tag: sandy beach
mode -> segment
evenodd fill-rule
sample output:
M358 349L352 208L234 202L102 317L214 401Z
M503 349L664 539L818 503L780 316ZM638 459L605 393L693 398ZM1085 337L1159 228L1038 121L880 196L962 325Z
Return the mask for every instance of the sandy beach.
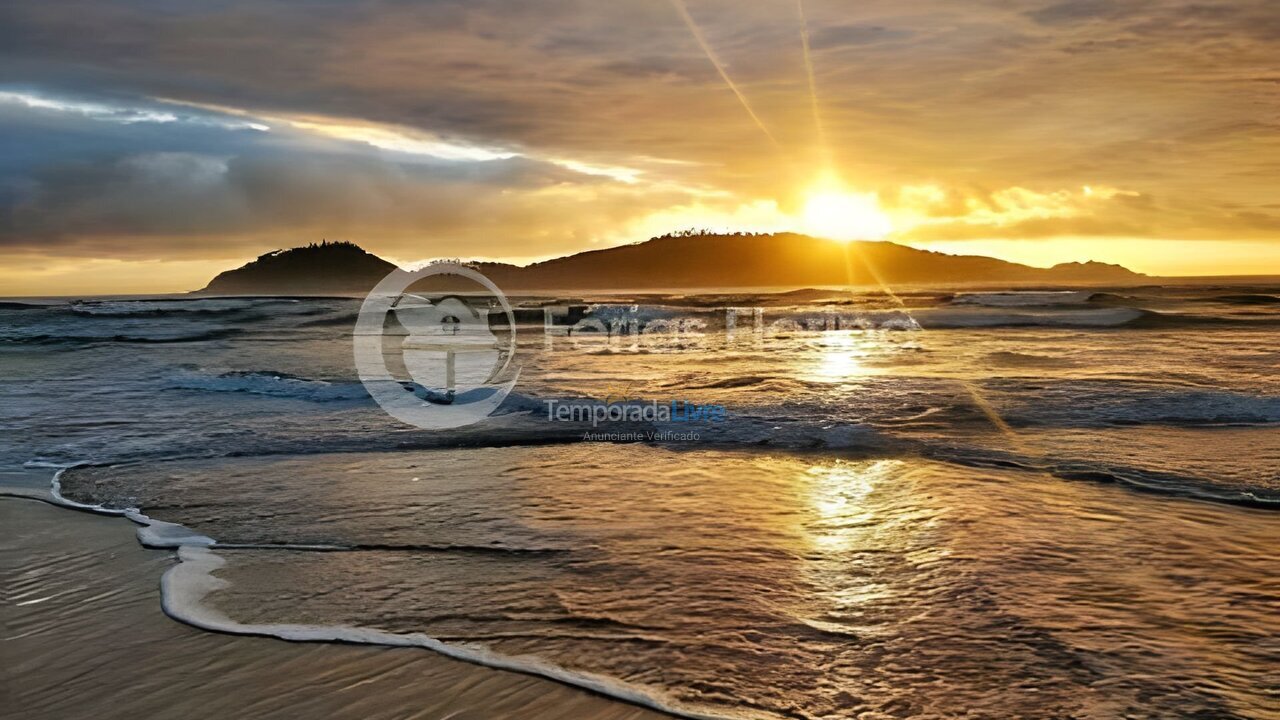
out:
M501 717L580 718L627 720L665 716L541 679L462 663L424 650L290 642L209 633L189 627L162 614L159 577L176 562L173 551L148 550L138 545L133 524L126 520L59 508L37 500L0 497L0 525L7 528L1 549L8 574L2 649L6 683L0 687L0 716L22 720L92 718L295 718L299 717L488 719Z

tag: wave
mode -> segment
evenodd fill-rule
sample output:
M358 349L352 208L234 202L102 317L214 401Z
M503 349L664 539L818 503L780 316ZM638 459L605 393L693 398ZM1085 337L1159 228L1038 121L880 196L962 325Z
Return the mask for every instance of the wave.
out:
M1087 303L1092 305L1138 307L1143 307L1150 304L1159 298L1151 297L1141 297L1134 295L1128 295L1110 292L1095 292L1089 296Z
M725 389L746 387L768 383L779 380L789 380L791 379L772 375L745 375L741 376L734 376L702 383L683 386L693 389Z
M62 492L61 480L64 473L77 467L85 467L84 463L53 463L41 460L24 462L24 467L55 469L48 492L48 497L36 496L35 499L40 499L66 508L99 514L126 518L140 526L136 534L139 541L144 547L159 549L173 549L184 546L210 546L216 543L213 539L194 532L179 524L153 519L134 508L114 508L100 504L79 502L66 497Z
M985 306L974 303L925 308L870 310L851 312L822 312L816 309L791 309L766 313L763 320L772 334L806 333L826 329L912 331L916 330L1018 327L1056 327L1105 328L1135 325L1156 312L1128 307L1100 308L1090 307L1082 303L1077 306L1043 306L1033 305ZM1166 322L1175 322L1174 318L1166 318Z
M472 644L450 644L423 633L396 633L358 626L279 623L275 624L246 624L234 620L203 602L210 593L231 586L214 573L227 563L214 550L260 549L306 551L330 550L322 546L220 546L214 539L173 523L156 520L133 508L120 509L75 501L62 496L60 482L63 473L76 465L66 465L54 472L48 501L66 508L125 518L140 526L136 534L143 547L175 550L179 562L161 576L161 606L165 614L178 621L205 631L247 636L272 637L293 642L347 643L397 647L421 647L451 658L493 668L542 677L639 706L692 720L740 720L736 714L706 712L674 699L656 689L587 672L575 671L530 655L506 656Z
M1049 310L1034 312L1000 312L992 310L927 309L914 311L912 316L922 329L947 329L1023 327L1129 328L1138 329L1220 326L1245 327L1268 327L1280 325L1280 316L1268 315L1257 318L1165 312L1160 312L1133 307L1107 307L1099 308Z
M214 544L218 550L287 550L325 552L413 552L509 556L534 556L557 555L569 553L571 548L549 547L511 547L496 545L428 544L367 543L337 544L261 543L219 543Z
M585 325L574 333L584 337L592 326L598 334L602 327L606 333L615 328L634 328L645 334L693 334L726 330L730 309L734 310L735 323L738 333L751 332L754 320L751 306L700 307L651 305L596 305L586 308L586 313L580 318ZM919 330L910 310L895 308L849 309L843 306L788 306L766 308L761 316L762 322L773 333L807 333L833 329L858 330Z
M9 343L23 345L80 345L102 343L148 344L161 344L199 342L227 339L245 333L241 328L222 328L184 335L151 336L119 334L87 335L61 335L45 333L28 335L16 334L0 334L0 343Z
M245 393L278 397L294 398L318 402L368 399L368 393L359 382L334 382L312 379L275 371L231 371L218 374L195 372L182 373L172 378L166 385L166 389L191 390L209 392Z
M782 417L738 417L735 422L698 425L700 440L695 447L755 451L777 450L882 457L918 456L941 462L971 467L990 467L1045 474L1066 480L1122 485L1138 491L1271 510L1280 510L1280 490L1256 486L1228 486L1194 475L1114 464L1098 460L1035 456L937 439L923 439L892 435L863 424L804 420ZM194 544L228 550L285 550L334 552L404 551L501 554L554 554L568 551L563 547L510 547L493 545L342 543L308 544L274 543L222 544L174 523L155 520L132 508L118 508L72 500L61 494L60 479L65 471L87 465L40 462L40 467L58 467L53 484L53 495L62 505L127 517L140 525L139 540L148 547L165 548ZM499 432L473 437L456 437L442 443L440 437L421 443L401 443L380 449L393 452L444 447L494 447L580 441L584 428L573 423L554 423L567 427L547 428L548 423L537 423L555 435ZM654 431L682 432L694 429L686 423L654 423ZM654 445L676 450L692 449L687 443L651 441ZM375 451L379 449L363 446L340 450L327 445L321 452ZM605 435L617 429L603 423L593 431ZM287 454L311 454L299 448ZM513 418L526 421L527 414Z
M1074 309L1070 310L1031 312L1001 312L993 310L968 310L939 308L915 311L912 315L923 329L951 329L1031 326L1036 327L1095 327L1099 328L1118 327L1129 325L1141 319L1150 312L1131 308Z
M339 642L425 648L460 660L549 678L688 718L724 718L681 703L653 689L589 673L577 672L536 657L510 657L473 645L452 645L424 633L395 633L361 626L288 623L255 624L238 622L205 602L212 593L231 586L216 573L227 561L222 551L248 550L327 551L377 551L508 552L513 550L474 546L344 546L271 544L221 545L215 539L173 523L156 520L133 508L117 509L69 500L62 495L60 481L65 469L54 474L51 495L70 507L125 517L139 525L138 538L144 546L176 549L179 562L167 571L161 581L161 601L164 611L176 620L209 631L255 636L266 636L297 642ZM1066 480L1121 484L1136 490L1269 509L1280 509L1280 497L1269 497L1250 491L1216 487L1195 478L1163 475L1127 468L1059 460L1047 461L953 447L925 446L923 454L938 460L977 467L999 467L1032 472L1046 472ZM880 436L866 427L759 418L754 429L770 439L786 439L788 423L801 432L797 436L811 444L818 429L834 440L842 433L862 446L886 452ZM725 428L730 434L718 439L740 444L752 442L742 427ZM797 447L847 448L851 445L825 442L820 445L804 444ZM532 548L513 551L542 552L558 550Z
M975 305L991 307L1037 307L1067 305L1080 305L1088 302L1094 293L1090 291L1009 291L1003 292L958 293L949 302L954 305Z
M1059 368L1076 366L1075 362L1065 358L1012 351L997 351L987 354L987 360L993 364L1004 367Z
M1280 296L1269 292L1252 292L1243 287L1241 292L1227 293L1206 293L1202 290L1184 289L1180 292L1174 293L1164 292L1147 295L1122 294L1113 292L1096 292L1089 299L1089 304L1129 306L1133 307L1171 306L1195 304L1259 305L1263 306L1280 305Z
M333 316L304 321L297 324L298 327L324 327L343 326L354 327L359 316L359 313L343 313Z
M1261 317L1251 317L1208 315L1146 311L1142 311L1142 315L1131 322L1130 326L1137 329L1150 328L1207 327L1213 326L1246 328L1251 327L1269 327L1280 326L1280 316L1268 314Z
M638 345L634 347L618 348L609 346L597 347L592 347L579 350L582 354L590 356L608 356L613 355L628 356L653 354L653 350Z
M1235 294L1231 295L1214 296L1212 300L1229 304L1252 305L1280 305L1280 296L1265 294Z
M986 381L982 387L999 406L1005 418L1017 424L1042 427L1089 427L1147 425L1192 426L1264 426L1280 423L1280 396L1250 393L1199 386L1174 385L1128 380L1075 380L1053 381L1042 379L1006 378Z
M843 329L913 331L917 330L1017 327L1122 327L1136 322L1150 312L1133 308L1037 308L1030 305L1005 308L962 304L929 308L881 310L819 314L812 310L783 314L765 314L765 321L772 333L802 333L824 328Z
M985 450L940 446L926 449L923 454L931 459L970 467L987 467L1048 474L1064 480L1081 481L1121 485L1136 491L1174 497L1180 497L1252 508L1280 511L1280 493L1268 489L1223 487L1203 478L1115 465L1107 465L1067 459L1047 460Z
M187 315L227 315L265 306L282 304L289 305L300 303L298 299L272 298L212 298L206 299L117 300L79 301L71 303L68 307L73 313L90 316L115 317Z
M214 574L226 561L210 548L197 545L182 545L177 552L179 563L165 572L161 579L161 604L165 613L176 620L203 630L239 635L272 637L294 642L348 643L398 647L421 647L452 658L484 666L543 677L644 707L695 720L732 720L733 715L705 713L674 700L659 691L591 673L570 670L533 656L506 656L476 645L449 644L424 633L396 633L370 628L346 625L325 625L288 623L252 624L241 623L206 605L203 600L212 592L226 588L231 584Z
M656 429L662 432L677 433L697 433L698 447L716 447L720 449L777 449L791 451L812 451L817 450L836 451L848 455L888 457L911 452L917 444L913 441L893 436L863 423L831 421L812 421L783 416L776 417L731 415L732 422L696 424L670 422L658 424ZM670 447L677 448L684 447L679 443L670 443ZM658 441L657 445L669 446Z

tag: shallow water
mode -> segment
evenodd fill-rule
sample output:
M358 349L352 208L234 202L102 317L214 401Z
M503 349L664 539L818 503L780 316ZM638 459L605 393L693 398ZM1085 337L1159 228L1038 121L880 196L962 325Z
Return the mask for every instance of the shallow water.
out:
M268 720L320 717L338 720L404 720L448 717L452 720L491 720L496 717L571 717L586 720L655 720L664 716L529 676L500 673L411 648L276 642L198 630L165 617L156 598L162 573L174 566L173 552L140 548L131 525L119 519L69 511L39 502L0 498L0 522L5 530L0 547L8 596L4 627L4 717L37 720L134 720L138 718L223 719L249 717Z
M334 552L245 549L215 550L227 563L216 575L231 583L206 601L236 623L357 626L483 645L509 656L532 656L575 671L605 675L698 711L804 717L853 716L868 712L929 718L962 715L1117 717L1121 715L1247 717L1268 705L1266 679L1280 658L1280 581L1271 570L1278 527L1272 513L1175 499L1136 504L1130 491L1000 470L976 470L914 459L857 460L742 451L679 450L584 443L561 447L420 451L168 463L67 475L65 491L102 498L127 487L133 503L174 514L226 544L339 546Z
M62 493L74 500L141 511L216 539L216 581L184 610L215 625L345 627L427 637L539 668L553 668L684 711L743 717L1262 717L1279 712L1280 584L1271 566L1280 532L1280 398L1277 288L1115 288L1107 292L842 294L822 290L784 296L634 298L641 322L687 323L686 332L648 337L543 337L533 325L519 329L520 383L497 417L465 429L431 433L400 425L374 406L353 374L349 333L356 305L349 300L165 300L1 309L3 463L96 464L62 474ZM597 432L693 431L698 440L639 443L582 442L589 425L548 421L544 400L584 398L724 405L725 422L611 423ZM767 332L739 324L729 341L717 304L762 305ZM630 314L629 302L595 312Z

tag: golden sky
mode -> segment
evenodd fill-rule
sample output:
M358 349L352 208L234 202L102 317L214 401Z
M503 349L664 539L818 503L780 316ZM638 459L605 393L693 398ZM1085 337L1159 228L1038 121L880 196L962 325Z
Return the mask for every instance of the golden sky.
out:
M0 295L186 291L264 251L326 239L346 239L402 264L440 256L526 261L625 243L680 229L793 230L843 238L884 239L948 252L985 254L1035 265L1098 259L1156 275L1280 274L1280 8L1268 0L1207 3L1166 0L830 1L631 0L226 1L176 4L142 0L22 0L0 8Z

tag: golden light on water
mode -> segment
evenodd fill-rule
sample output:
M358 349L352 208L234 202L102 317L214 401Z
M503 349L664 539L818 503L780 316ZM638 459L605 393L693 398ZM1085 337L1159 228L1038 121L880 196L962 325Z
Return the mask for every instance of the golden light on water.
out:
M814 465L806 471L806 484L814 517L808 529L809 538L815 547L825 551L839 552L857 546L878 529L872 521L876 518L875 509L868 504L868 498L876 488L902 471L903 463L898 460L878 460L880 461L841 462Z
M869 355L860 338L855 338L852 331L828 331L823 333L820 350L821 354L815 374L819 380L836 380L862 374L862 359Z

